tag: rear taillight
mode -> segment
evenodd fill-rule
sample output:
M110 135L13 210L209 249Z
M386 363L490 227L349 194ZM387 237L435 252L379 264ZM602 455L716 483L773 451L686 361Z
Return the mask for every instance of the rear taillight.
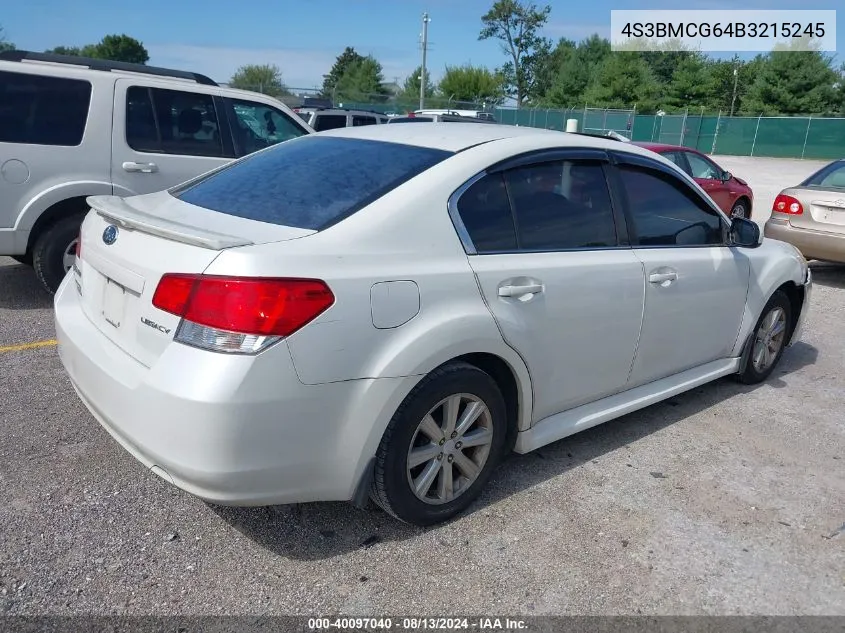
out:
M803 213L803 207L800 202L794 197L783 194L779 194L775 199L772 210L775 212L793 215L799 215Z
M255 278L178 274L165 274L160 280L153 297L153 306L183 318L175 337L180 342L216 351L243 353L255 353L276 341L295 332L329 308L334 302L334 296L324 281L311 279Z

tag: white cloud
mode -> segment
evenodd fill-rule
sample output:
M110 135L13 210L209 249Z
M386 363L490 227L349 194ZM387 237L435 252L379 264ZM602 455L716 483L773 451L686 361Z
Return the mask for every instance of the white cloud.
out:
M149 64L159 66L202 73L219 82L226 82L240 66L251 64L275 64L280 68L285 85L296 88L315 88L321 86L323 75L329 71L340 51L333 49L299 49L271 48L259 49L199 46L175 44L151 44L147 46L150 56ZM379 58L380 51L373 49L372 53L382 64L385 81L392 81L396 77L400 77L400 83L414 68L417 62L412 58ZM371 51L359 50L364 55Z

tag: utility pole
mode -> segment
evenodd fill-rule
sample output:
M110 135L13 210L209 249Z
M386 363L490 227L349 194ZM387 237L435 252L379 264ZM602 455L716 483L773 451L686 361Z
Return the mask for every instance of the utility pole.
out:
M733 70L734 80L733 92L730 113L729 117L733 116L736 97L737 93L738 75L738 65L735 65Z
M426 61L428 42L428 24L430 20L427 12L423 14L423 26L421 47L422 51L422 55L420 79L420 99L419 106L420 110L424 109L425 105L426 70Z

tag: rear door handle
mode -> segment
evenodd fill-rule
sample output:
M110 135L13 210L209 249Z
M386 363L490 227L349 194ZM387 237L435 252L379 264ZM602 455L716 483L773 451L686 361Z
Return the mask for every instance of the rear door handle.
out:
M157 165L154 163L143 163L128 161L122 163L122 167L125 171L129 172L152 173L157 171Z
M665 273L653 273L649 275L649 283L660 284L677 280L678 276L677 272L667 272Z
M530 294L533 295L543 292L544 288L542 284L529 284L525 285L506 285L498 288L498 297L518 297Z

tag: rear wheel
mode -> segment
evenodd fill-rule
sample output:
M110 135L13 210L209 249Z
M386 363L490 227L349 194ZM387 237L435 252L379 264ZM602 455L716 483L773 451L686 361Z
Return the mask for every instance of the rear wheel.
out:
M791 305L788 298L782 291L778 290L773 295L763 310L751 338L749 356L743 371L737 378L742 382L748 384L755 384L766 380L775 368L780 360L786 345L791 321Z
M51 293L55 293L68 270L72 267L75 260L75 252L80 226L85 214L75 214L61 218L42 231L35 240L32 250L32 261L37 277L47 291Z
M447 520L465 509L477 498L503 453L507 434L507 420L504 400L494 380L486 373L468 363L456 362L445 365L431 373L408 395L391 420L378 449L371 495L374 501L386 511L403 521L422 526Z

